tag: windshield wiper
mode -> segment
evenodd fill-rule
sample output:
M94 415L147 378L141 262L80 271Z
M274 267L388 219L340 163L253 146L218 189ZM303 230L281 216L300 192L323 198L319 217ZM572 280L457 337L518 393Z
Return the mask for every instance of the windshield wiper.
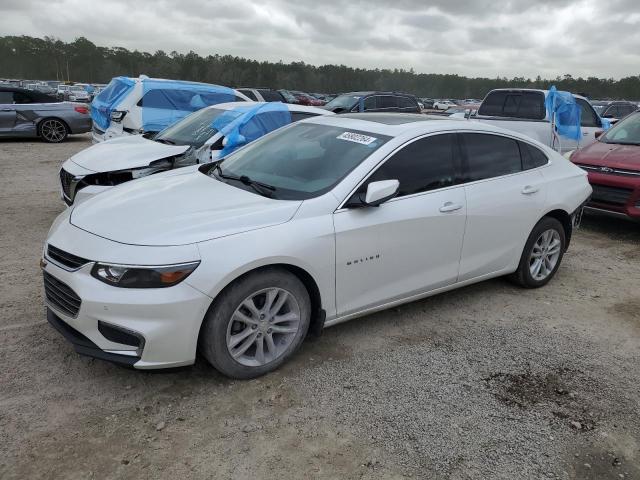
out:
M251 178L245 175L237 176L223 173L223 172L220 166L221 161L215 164L215 171L217 172L218 176L224 179L238 181L246 185L250 186L258 193L264 196L271 198L273 193L277 188L271 185L251 179Z

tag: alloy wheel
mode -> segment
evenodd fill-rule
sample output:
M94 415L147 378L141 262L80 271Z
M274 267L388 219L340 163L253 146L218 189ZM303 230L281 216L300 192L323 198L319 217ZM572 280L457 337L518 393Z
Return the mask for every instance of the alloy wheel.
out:
M284 354L291 345L296 337L301 323L301 313L299 304L294 295L286 290L274 287L261 290L253 293L241 302L233 314L227 326L226 344L229 352L233 359L244 366L261 366L272 362Z
M529 267L532 278L537 281L545 280L554 270L558 262L561 253L562 243L559 233L554 229L550 229L543 232L537 239L532 248L529 260Z
M56 143L61 141L65 138L67 133L65 125L61 122L57 120L51 119L49 120L45 120L41 126L41 135L45 140L49 142Z

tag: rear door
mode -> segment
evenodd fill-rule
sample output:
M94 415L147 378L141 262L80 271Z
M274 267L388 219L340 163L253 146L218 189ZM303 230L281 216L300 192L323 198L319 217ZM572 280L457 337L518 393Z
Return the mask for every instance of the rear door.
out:
M0 133L8 133L12 131L15 125L16 117L15 107L13 104L13 91L0 89Z
M540 150L529 151L529 145L501 135L474 132L460 134L463 151L463 166L467 207L467 222L460 268L459 282L500 271L512 265L519 260L523 246L531 230L539 218L544 206L546 194L544 179L540 167L549 161ZM536 159L530 160L533 155Z
M458 183L460 178L459 152L455 134L441 134L415 140L393 154L358 188L352 197L359 197L365 193L368 184L375 181L395 179L400 182L399 195L378 207L342 208L334 214L336 241L336 300L339 314L344 315L455 283L457 278L466 217L465 188Z

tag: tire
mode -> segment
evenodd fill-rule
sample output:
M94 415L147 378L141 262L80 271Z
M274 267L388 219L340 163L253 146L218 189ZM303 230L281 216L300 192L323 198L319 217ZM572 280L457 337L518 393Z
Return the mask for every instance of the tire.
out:
M61 120L56 118L44 118L38 125L38 136L44 141L48 143L59 143L65 140L69 133L69 129L65 123Z
M224 375L236 379L248 379L258 377L276 369L290 357L299 348L309 329L311 310L310 297L303 283L294 275L284 269L268 268L247 275L237 280L226 288L216 299L205 316L199 339L200 351L213 367ZM270 313L265 307L270 297L272 307Z
M561 263L566 247L566 233L563 226L557 219L550 217L543 217L533 229L525 245L518 268L510 278L516 283L525 288L538 288L547 284L555 275ZM539 261L533 255L538 255ZM543 235L549 236L543 239ZM546 257L548 262L543 261ZM548 239L549 243L545 246Z

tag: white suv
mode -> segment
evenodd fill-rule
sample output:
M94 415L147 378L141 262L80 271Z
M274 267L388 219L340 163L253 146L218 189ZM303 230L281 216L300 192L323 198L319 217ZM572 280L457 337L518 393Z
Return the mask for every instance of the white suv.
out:
M55 221L47 237L42 263L49 320L81 353L146 369L193 364L197 347L213 366L230 377L251 378L275 369L297 350L307 333L376 311L493 277L511 275L520 285L531 288L545 285L557 271L584 203L591 193L585 172L547 147L522 135L475 122L430 119L422 115L370 113L315 117L274 131L218 162L161 173L119 186L63 212Z
M249 101L248 97L232 89L216 85L201 83L150 78L142 74L139 78L115 77L91 102L91 111L93 122L92 139L94 143L119 136L158 132L171 125L193 112L210 105L235 101Z

